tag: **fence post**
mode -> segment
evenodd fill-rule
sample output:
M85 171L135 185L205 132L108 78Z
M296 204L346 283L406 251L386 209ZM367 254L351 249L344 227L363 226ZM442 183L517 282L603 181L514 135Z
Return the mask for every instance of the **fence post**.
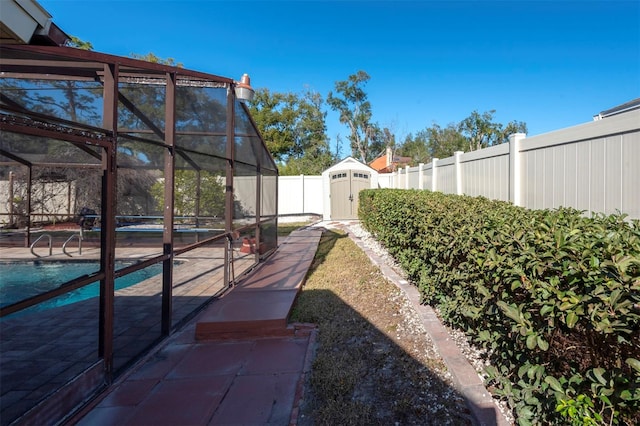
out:
M424 163L419 163L418 166L418 188L419 190L423 190L424 188L423 175L424 167Z
M454 154L455 173L456 187L456 194L458 195L462 195L462 176L460 160L463 153L463 151L455 151Z
M410 189L409 176L409 167L407 164L405 167L405 189Z
M522 206L521 197L521 181L520 142L527 137L525 133L517 133L509 135L509 199L515 206Z
M439 159L437 158L433 158L432 161L432 174L431 191L436 193L437 189L437 164Z
M305 191L304 174L300 174L301 185L302 189L301 193L302 193L301 199L302 203L302 213L306 213L305 204Z

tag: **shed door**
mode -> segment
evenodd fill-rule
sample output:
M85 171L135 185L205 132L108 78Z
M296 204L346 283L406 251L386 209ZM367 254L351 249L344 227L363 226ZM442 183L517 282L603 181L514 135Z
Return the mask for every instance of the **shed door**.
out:
M370 188L371 173L366 171L350 170L334 171L330 175L331 220L354 219L358 219L358 212L359 192L363 189Z

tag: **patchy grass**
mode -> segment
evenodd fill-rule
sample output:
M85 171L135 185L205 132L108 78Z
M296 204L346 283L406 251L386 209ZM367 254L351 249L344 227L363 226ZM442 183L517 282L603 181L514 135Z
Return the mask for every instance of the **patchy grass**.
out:
M307 384L298 422L302 425L385 425L470 424L470 417L461 397L452 387L444 363L437 355L414 310L398 288L387 281L361 250L342 232L328 229L323 235L305 284L293 310L292 321L318 324L319 329L316 353Z
M291 222L293 223L288 223L280 224L279 222L277 229L277 233L279 237L284 237L288 236L291 232L303 226L309 225L312 222Z

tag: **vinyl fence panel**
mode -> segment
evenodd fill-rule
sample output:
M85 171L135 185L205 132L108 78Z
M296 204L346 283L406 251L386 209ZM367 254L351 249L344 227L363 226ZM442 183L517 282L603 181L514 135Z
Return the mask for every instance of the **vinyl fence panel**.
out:
M298 176L280 176L278 183L278 215L307 214L323 214L323 195L322 176L310 176L300 175Z
M634 109L576 126L528 138L523 134L511 135L509 143L467 153L457 152L454 156L443 159L436 159L431 163L404 169L392 174L391 183L393 188L415 188L503 200L532 209L571 207L588 212L614 213L621 212L634 219L640 219L640 109Z
M627 214L633 218L640 218L640 190L637 186L640 182L640 109L547 134L524 139L521 145L523 206L535 209L564 207L571 207L592 212L613 213L619 211Z

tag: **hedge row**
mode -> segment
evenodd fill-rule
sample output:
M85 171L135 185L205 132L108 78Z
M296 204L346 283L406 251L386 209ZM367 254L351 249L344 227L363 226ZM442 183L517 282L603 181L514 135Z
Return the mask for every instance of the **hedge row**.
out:
M509 400L519 424L545 423L582 424L640 424L640 221L628 221L621 215L585 217L581 212L573 209L529 210L498 201L422 191L381 189L361 191L359 213L363 226L377 238L403 267L422 294L423 302L437 307L446 322L465 331L475 343L487 349L492 367L487 368L488 383L494 394Z

